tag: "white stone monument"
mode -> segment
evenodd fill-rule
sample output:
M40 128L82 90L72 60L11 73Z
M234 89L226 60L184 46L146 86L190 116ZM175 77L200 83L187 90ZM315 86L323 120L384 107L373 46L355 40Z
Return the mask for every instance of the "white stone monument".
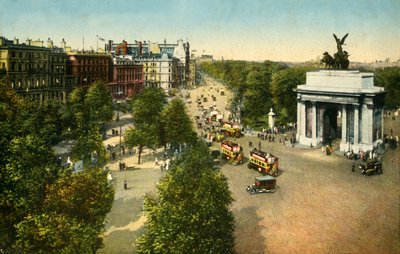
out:
M314 72L308 72L306 78L306 84L297 86L297 139L301 145L316 146L323 144L329 143L334 139L341 138L340 147L341 151L353 150L355 152L372 150L383 137L383 109L385 93L384 88L374 86L373 77L373 73L362 73L357 70L322 70ZM338 118L338 112L342 112Z
M275 122L275 113L274 113L272 108L270 108L270 112L268 114L268 125L270 129L272 129L276 126L274 124Z

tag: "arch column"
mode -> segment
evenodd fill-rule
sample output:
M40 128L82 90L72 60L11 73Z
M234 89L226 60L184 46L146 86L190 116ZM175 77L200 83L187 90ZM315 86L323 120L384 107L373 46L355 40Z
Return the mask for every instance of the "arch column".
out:
M299 130L300 136L305 137L306 131L306 124L307 118L305 102L301 100L300 105L301 119L300 126L298 126Z
M296 139L299 140L301 133L302 135L301 130L302 117L301 108L301 102L298 98L297 103L297 135Z
M317 128L317 117L316 102L314 101L312 101L312 145L315 146L317 145L317 134L316 136Z
M354 105L354 145L358 145L359 143L359 110L358 105Z
M347 137L347 112L346 105L342 105L342 115L341 113L342 119L342 130L341 136L342 142L340 143L346 143L348 142Z

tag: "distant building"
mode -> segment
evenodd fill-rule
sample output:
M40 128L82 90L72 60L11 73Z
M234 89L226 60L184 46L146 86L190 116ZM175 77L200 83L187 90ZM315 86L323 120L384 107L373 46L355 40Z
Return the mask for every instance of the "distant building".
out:
M173 88L177 88L180 83L179 66L178 59L172 57L165 53L161 55L158 54L156 55L143 56L135 59L137 61L143 64L143 68L144 82L145 87L158 87L163 89L167 91Z
M191 59L189 63L189 74L188 85L189 87L193 87L197 85L196 80L196 61L195 59Z
M96 81L103 81L104 83L108 83L112 80L111 75L111 59L110 55L105 53L87 52L70 52L67 56L67 76L76 80L76 86L88 86Z
M143 80L143 65L134 61L133 61L131 57L119 56L114 56L112 64L112 81L108 85L114 99L124 99L135 96L139 91L143 89L144 85Z
M213 60L213 55L202 55L199 57L195 59L200 63L203 62L212 62Z
M114 43L111 40L106 47L107 51L118 56L131 56L135 61L143 64L144 85L147 87L160 87L167 91L173 88L181 88L186 87L190 73L190 68L189 64L190 60L190 47L188 42L184 44L183 40L178 40L176 44L172 43L167 43L165 39L163 43L156 43L136 41L133 43L127 43L125 40L121 43Z
M0 37L0 75L5 76L6 84L18 93L25 97L39 101L41 103L48 99L57 99L65 101L70 88L65 82L64 78L66 69L66 55L62 49L53 46L52 41L48 40L48 47L44 47L44 42L39 40L34 41L28 38L25 43L20 43L18 39L8 40L4 37Z

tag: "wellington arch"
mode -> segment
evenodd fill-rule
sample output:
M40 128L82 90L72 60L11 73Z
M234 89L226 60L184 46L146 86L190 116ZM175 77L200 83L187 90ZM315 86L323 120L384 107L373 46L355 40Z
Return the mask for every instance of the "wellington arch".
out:
M378 144L383 137L383 110L385 94L384 88L380 87L374 86L374 73L363 73L356 70L321 70L306 73L306 84L297 86L297 139L300 144L310 146L317 146L329 143L335 139L341 139L339 149L343 151L353 150L355 152L371 150Z

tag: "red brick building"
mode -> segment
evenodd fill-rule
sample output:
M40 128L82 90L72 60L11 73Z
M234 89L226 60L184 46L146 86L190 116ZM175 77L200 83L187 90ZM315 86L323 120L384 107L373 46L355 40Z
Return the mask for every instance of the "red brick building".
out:
M113 61L112 72L112 81L108 85L114 99L125 99L133 96L139 92L144 87L143 82L143 65L135 62L129 58L119 57L114 57Z
M67 77L76 79L76 86L88 86L96 81L104 81L105 83L109 83L111 79L111 58L109 54L99 53L69 53L67 56Z

